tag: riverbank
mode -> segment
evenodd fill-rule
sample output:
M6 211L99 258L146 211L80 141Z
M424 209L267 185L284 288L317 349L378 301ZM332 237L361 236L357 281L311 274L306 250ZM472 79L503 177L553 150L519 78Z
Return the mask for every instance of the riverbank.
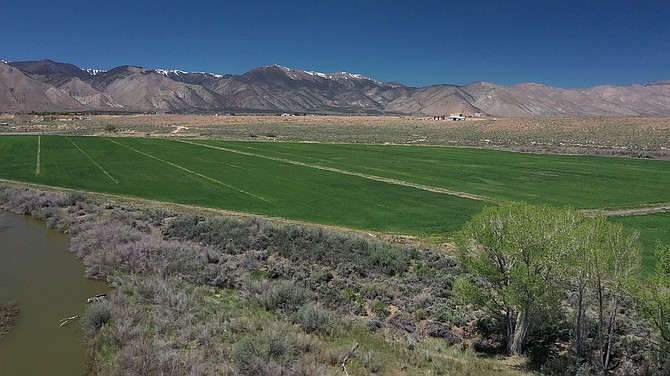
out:
M89 375L138 374L200 374L242 375L246 374L329 375L336 373L409 375L431 373L467 374L473 370L482 375L521 375L525 372L495 359L480 358L471 349L472 336L462 329L452 329L470 315L450 298L450 282L463 271L454 258L435 251L369 240L361 237L313 227L273 224L258 218L237 219L217 216L204 216L130 206L109 201L97 202L80 193L60 194L13 185L0 185L0 205L6 210L35 217L51 227L71 235L71 251L84 262L86 277L107 281L113 288L106 301L89 305L82 319L90 354Z
M20 311L18 306L16 302L10 301L0 302L0 341L9 333L14 326L18 317Z
M529 343L529 357L504 357L504 324L495 316L488 316L452 298L451 284L461 277L472 278L455 258L441 251L417 246L392 244L316 227L272 223L258 218L240 219L126 205L111 200L95 201L80 193L61 194L0 184L0 206L16 213L29 214L72 236L70 250L84 262L86 277L107 281L114 288L106 301L90 304L82 319L90 351L89 375L141 374L184 375L310 375L357 374L402 375L435 374L523 375L538 371L545 374L588 373L590 365L570 356L569 311L556 313ZM646 330L624 314L616 329L627 334L625 342L617 343L617 356L626 364L612 374L634 374L629 370L652 368L650 350L643 347Z

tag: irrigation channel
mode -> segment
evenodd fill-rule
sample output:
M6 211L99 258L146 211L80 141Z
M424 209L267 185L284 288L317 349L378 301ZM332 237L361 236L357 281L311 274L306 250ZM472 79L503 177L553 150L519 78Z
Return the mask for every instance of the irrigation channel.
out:
M18 304L20 310L16 324L4 338L0 339L0 375L16 375L29 376L34 375L73 376L85 374L86 348L80 321L74 320L59 328L61 319L85 313L87 297L107 292L109 288L105 282L84 279L84 265L69 252L69 237L54 230L50 230L42 223L28 216L21 216L0 211L0 301L12 300Z

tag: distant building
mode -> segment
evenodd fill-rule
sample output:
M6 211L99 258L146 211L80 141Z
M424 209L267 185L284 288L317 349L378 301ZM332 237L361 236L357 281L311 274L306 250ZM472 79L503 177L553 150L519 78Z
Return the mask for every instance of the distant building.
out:
M446 116L444 115L437 115L439 116L434 116L434 118L432 119L437 120L445 120L446 118Z
M473 115L473 117L482 117L483 115L483 113L479 112L475 112Z
M9 123L5 122L1 122L0 125L1 126L9 126Z
M449 120L454 121L462 121L466 120L466 117L461 113L455 113L449 115Z

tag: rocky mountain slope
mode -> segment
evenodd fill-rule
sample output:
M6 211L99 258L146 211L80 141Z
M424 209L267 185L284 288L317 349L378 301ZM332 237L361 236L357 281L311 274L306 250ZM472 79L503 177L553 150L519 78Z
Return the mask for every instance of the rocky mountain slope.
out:
M318 113L439 115L457 112L468 114L479 112L493 116L507 117L556 116L647 116L670 115L670 81L626 86L601 86L584 89L564 89L531 83L507 86L484 82L478 82L463 86L449 85L437 85L415 88L396 83L383 83L361 75L342 72L327 74L317 72L296 70L277 65L261 67L240 75L184 72L179 70L149 69L133 66L122 66L108 71L91 69L82 69L71 64L43 60L23 62L0 62L0 110L13 112L74 110L139 112L146 111L195 112L252 111Z

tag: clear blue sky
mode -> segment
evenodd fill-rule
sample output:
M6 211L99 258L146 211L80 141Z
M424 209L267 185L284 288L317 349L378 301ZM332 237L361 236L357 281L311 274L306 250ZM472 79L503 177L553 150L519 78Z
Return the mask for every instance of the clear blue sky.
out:
M107 69L127 64L147 67L240 74L259 66L277 64L299 69L325 72L344 71L363 74L384 81L397 81L413 87L441 83L466 84L475 81L488 81L504 84L534 82L563 87L587 87L602 84L624 85L670 79L670 0L606 0L397 1L260 1L86 0L1 0L0 58L9 61L49 59L72 63L83 68Z

